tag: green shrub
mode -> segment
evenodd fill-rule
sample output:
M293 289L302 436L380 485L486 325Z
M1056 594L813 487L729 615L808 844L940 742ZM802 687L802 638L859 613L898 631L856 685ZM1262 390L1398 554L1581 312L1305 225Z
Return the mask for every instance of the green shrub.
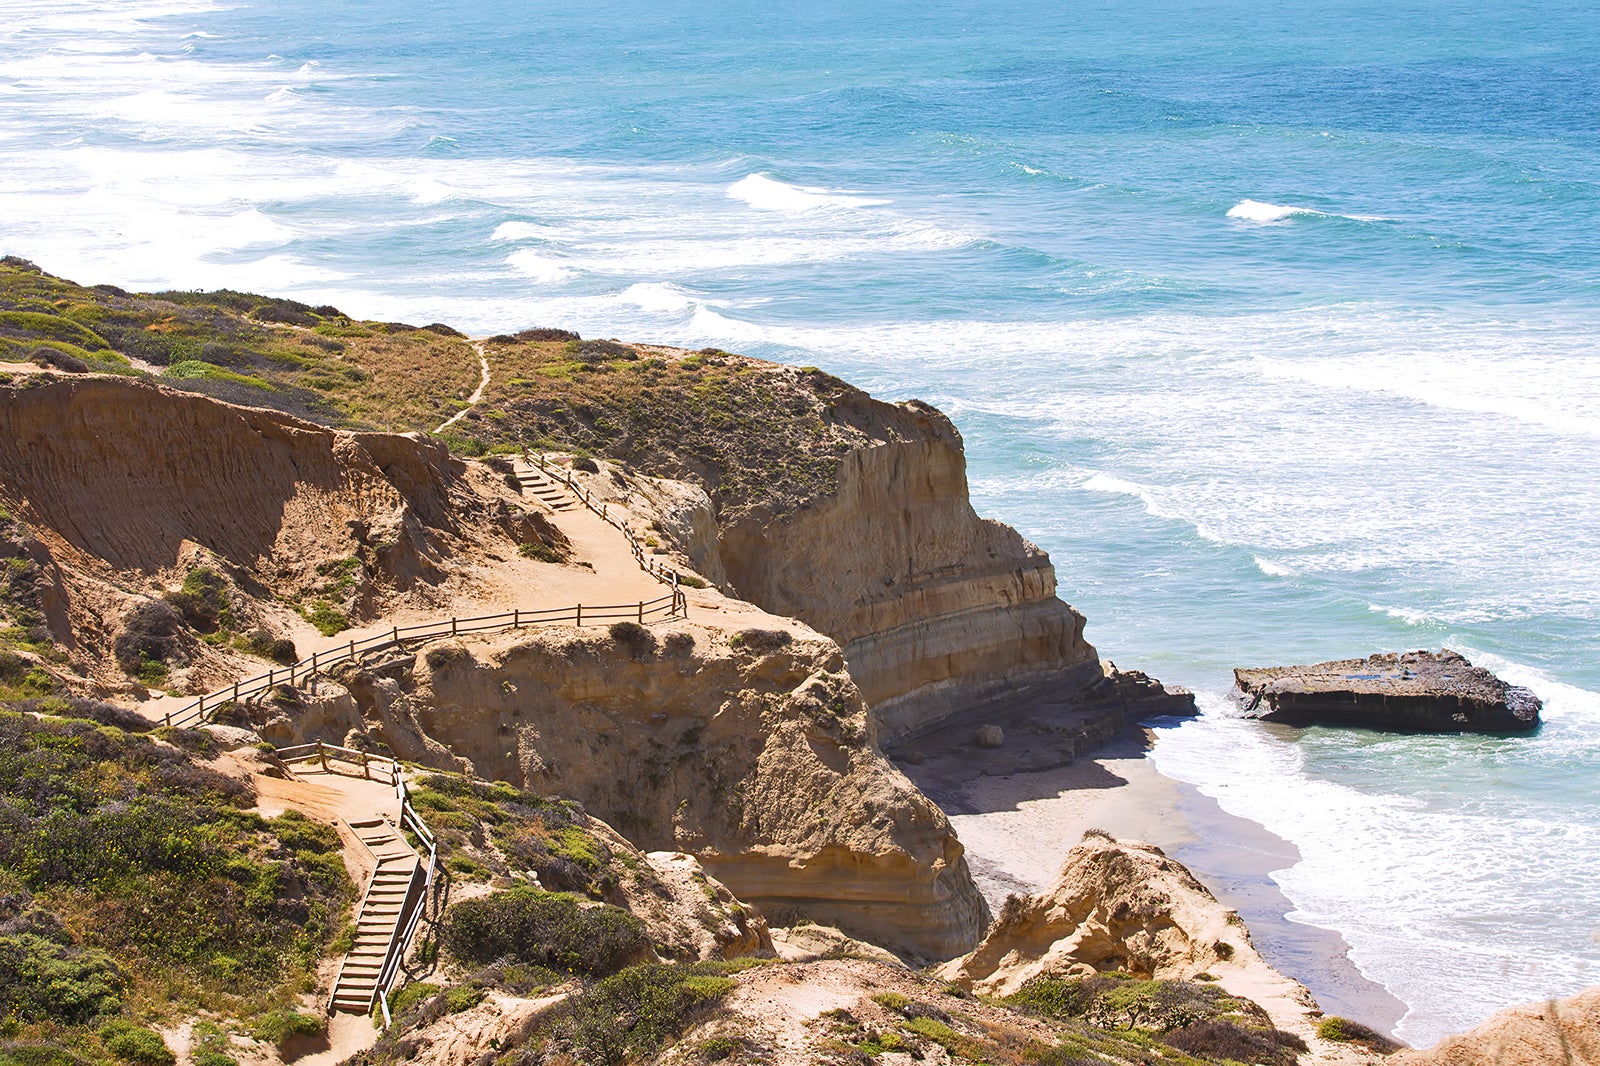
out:
M0 1042L0 1066L88 1066L85 1060L57 1046L19 1043ZM0 1028L0 1036L5 1031Z
M350 624L348 618L325 600L318 600L305 614L306 619L325 636L332 636L348 628Z
M281 1008L262 1015L251 1028L252 1035L281 1049L290 1041L298 1037L314 1037L325 1033L326 1019Z
M79 1025L118 1010L124 981L119 966L103 952L74 947L61 932L49 937L32 931L0 936L0 1018L14 1017L23 1021L53 1020Z
M236 647L251 654L267 659L280 665L290 665L298 661L296 647L291 639L275 637L268 629L258 628L236 640Z
M0 311L0 329L29 333L48 339L65 342L89 351L103 350L111 347L103 337L71 320L56 315L22 311Z
M571 973L605 977L648 955L651 946L644 924L624 910L608 905L584 907L571 895L543 892L527 886L456 904L447 913L442 939L446 950L463 961L482 965L503 959L548 966Z
M146 663L186 662L184 641L183 632L183 619L172 606L161 600L146 600L136 605L123 617L120 630L113 642L113 652L118 663L127 673L138 676L144 670L150 669Z
M580 1062L602 1066L616 1066L627 1061L646 1058L676 1038L735 985L726 978L694 978L678 965L646 964L626 969L575 995L544 1027L551 1050L567 1053Z
M389 1005L391 1014L396 1017L427 1001L442 991L443 986L426 982L412 982L407 984L390 998Z
M219 628L231 628L231 604L228 586L225 578L214 570L207 567L199 567L189 572L180 590L167 594L165 598L192 628L203 633L211 633Z
M108 1051L122 1060L142 1066L174 1066L176 1059L159 1034L149 1029L133 1025L123 1020L106 1024L99 1032L102 1043Z
M537 539L522 542L518 547L519 554L526 558L548 563L562 563L565 557L557 548Z
M677 576L679 585L693 589L703 589L708 587L708 582L704 579L696 575L679 572Z
M1317 1036L1327 1041L1358 1044L1380 1054L1388 1054L1399 1049L1400 1045L1372 1028L1350 1019L1338 1016L1327 1016L1318 1023Z

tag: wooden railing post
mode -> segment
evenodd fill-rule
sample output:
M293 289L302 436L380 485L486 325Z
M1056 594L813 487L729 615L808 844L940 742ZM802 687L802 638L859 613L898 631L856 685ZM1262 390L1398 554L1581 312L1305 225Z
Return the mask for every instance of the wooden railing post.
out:
M198 706L199 716L202 721L204 720L205 712L205 698L204 694L201 694L198 701Z
M322 741L318 740L317 745L318 754L323 772L329 772L328 759L327 754Z
M638 622L641 623L644 621L644 602L639 600L638 609Z
M513 629L516 629L520 627L519 623L520 611L519 609L514 609L513 614Z
M362 763L363 775L365 779L370 780L371 778L369 763L369 755L365 750L362 754Z
M575 611L576 616L575 621L575 626L582 626L582 607L581 603L576 606Z
M457 627L458 621L456 617L452 617L451 636L457 636Z

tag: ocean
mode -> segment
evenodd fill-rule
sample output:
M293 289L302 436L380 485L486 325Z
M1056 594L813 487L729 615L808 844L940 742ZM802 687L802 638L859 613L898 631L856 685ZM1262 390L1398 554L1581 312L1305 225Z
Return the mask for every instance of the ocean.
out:
M360 315L492 332L535 326L736 351L828 369L890 400L918 396L947 410L966 436L975 504L1046 547L1102 655L1198 691L1205 714L1158 730L1157 767L1295 844L1302 859L1273 874L1299 920L1339 931L1359 969L1407 1004L1399 1036L1426 1045L1503 1007L1600 984L1600 76L1600 15L1590 3L1327 0L1082 3L670 4L388 0L5 0L0 38L0 248L74 280L139 288L233 288L301 296ZM1275 729L1230 717L1231 668L1448 645L1544 697L1547 725L1528 739L1389 736L1357 731Z

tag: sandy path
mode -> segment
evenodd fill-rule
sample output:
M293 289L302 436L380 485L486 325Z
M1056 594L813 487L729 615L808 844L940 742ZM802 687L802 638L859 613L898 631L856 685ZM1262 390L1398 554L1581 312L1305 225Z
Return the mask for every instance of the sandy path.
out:
M439 433L450 427L467 414L480 400L491 379L490 370L483 342L473 342L473 347L479 357L481 368L481 379L476 389L467 399L466 406L439 425L433 432Z

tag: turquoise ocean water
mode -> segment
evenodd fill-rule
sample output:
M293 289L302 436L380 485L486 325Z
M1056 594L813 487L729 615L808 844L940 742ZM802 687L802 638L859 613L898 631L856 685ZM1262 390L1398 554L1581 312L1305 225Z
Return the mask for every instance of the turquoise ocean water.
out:
M1301 920L1341 931L1359 968L1408 1004L1400 1035L1425 1044L1503 1007L1600 983L1600 185L1600 16L1589 3L1393 1L871 4L417 3L2 0L0 34L0 248L82 282L295 293L363 315L494 331L549 324L820 365L889 398L924 397L956 418L968 442L975 503L1044 545L1103 655L1197 689L1208 714L1160 733L1157 765L1296 844L1303 859L1274 875ZM1226 717L1230 668L1443 644L1459 649L1545 697L1548 725L1532 739L1417 738L1322 730L1284 733Z

